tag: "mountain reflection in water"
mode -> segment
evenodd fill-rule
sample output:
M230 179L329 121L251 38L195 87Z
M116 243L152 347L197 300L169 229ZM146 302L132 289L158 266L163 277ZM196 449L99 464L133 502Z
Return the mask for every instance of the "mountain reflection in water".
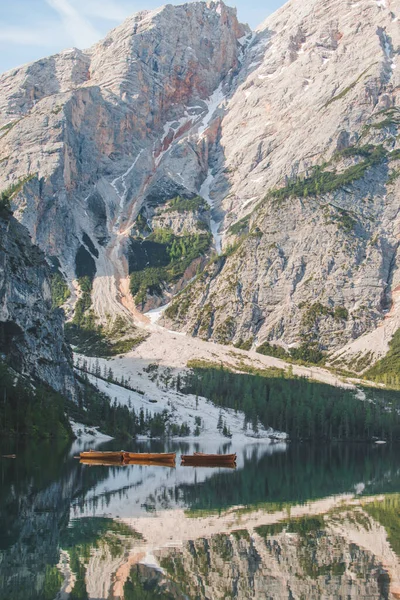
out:
M95 600L166 599L241 599L400 598L400 467L398 448L355 445L333 445L323 448L310 446L252 445L238 449L238 468L234 471L222 469L174 469L158 467L88 467L73 459L74 450L44 444L16 448L8 446L0 451L17 453L17 460L0 460L0 600L91 599ZM138 450L189 452L205 449L201 445L152 443ZM104 449L117 449L118 443L114 442Z

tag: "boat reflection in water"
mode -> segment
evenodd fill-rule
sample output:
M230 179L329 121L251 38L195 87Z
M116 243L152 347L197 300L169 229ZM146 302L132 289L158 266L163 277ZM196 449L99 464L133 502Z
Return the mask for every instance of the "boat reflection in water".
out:
M322 449L306 446L282 448L253 445L238 452L236 469L199 467L175 469L166 464L135 464L90 462L96 469L73 459L75 453L35 448L18 449L18 460L0 463L2 483L0 490L0 600L56 600L209 599L299 599L346 598L378 600L400 598L400 458L396 449L338 445ZM174 449L179 454L193 454L199 447L183 445ZM48 459L46 470L42 469L46 455Z

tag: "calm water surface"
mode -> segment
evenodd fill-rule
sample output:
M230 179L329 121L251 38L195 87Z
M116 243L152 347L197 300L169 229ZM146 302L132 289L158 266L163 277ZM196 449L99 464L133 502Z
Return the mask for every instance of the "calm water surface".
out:
M16 452L17 460L0 459L0 600L92 599L97 600L165 599L317 599L328 598L383 599L400 598L400 448L395 446L359 445L250 445L240 448L221 445L220 451L237 451L238 463L236 470L179 467L179 453L208 450L201 443L137 444L132 450L177 451L177 468L134 466L111 467L82 465L72 457L82 448L43 443L14 446L10 443L0 445L0 454ZM101 449L120 449L121 443L112 441Z

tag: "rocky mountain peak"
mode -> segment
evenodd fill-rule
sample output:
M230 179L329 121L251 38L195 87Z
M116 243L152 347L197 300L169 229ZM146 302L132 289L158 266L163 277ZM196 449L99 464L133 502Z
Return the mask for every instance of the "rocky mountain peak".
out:
M358 1L292 0L265 21L254 34L237 20L235 10L220 2L197 2L140 12L109 33L106 38L85 52L73 50L7 73L0 78L0 111L3 127L0 133L1 186L30 178L13 200L16 215L47 254L56 255L70 283L86 271L93 279L93 308L102 322L119 314L136 320L139 303L129 292L131 242L140 221L146 238L157 223L169 223L174 235L210 231L216 253L235 248L205 273L197 288L183 293L185 311L175 308L168 325L207 338L237 343L246 337L247 345L269 341L286 347L320 343L323 349L338 348L385 322L400 276L397 272L397 117L400 37L397 21L400 10L399 0L362 0ZM145 297L142 307L162 303L193 277L193 264L182 281L155 286L159 299ZM171 201L178 197L186 201L199 197L208 205L209 215L199 203L195 216L172 210ZM305 340L306 323L311 323L313 335Z

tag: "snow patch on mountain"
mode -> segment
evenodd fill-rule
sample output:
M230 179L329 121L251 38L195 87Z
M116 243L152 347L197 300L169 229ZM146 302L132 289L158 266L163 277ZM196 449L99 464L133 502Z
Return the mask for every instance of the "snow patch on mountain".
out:
M178 424L187 423L191 430L192 434L185 439L198 440L201 436L201 440L213 445L221 443L224 439L229 442L218 430L217 426L220 417L232 434L231 442L242 444L250 439L254 441L270 443L271 439L284 441L288 437L286 433L276 431L271 428L265 429L260 423L256 434L249 426L244 429L244 414L232 409L216 407L211 401L204 398L183 394L166 386L160 387L143 375L140 384L145 380L146 385L141 387L144 394L129 390L89 374L89 381L102 392L109 396L112 401L116 400L118 404L132 408L138 413L143 409L151 414L155 414L167 411L171 416L171 421ZM159 379L166 381L168 376L171 381L173 374L169 368L159 373ZM201 418L200 436L193 436L196 425L195 418ZM99 359L100 369L107 368L107 361Z

